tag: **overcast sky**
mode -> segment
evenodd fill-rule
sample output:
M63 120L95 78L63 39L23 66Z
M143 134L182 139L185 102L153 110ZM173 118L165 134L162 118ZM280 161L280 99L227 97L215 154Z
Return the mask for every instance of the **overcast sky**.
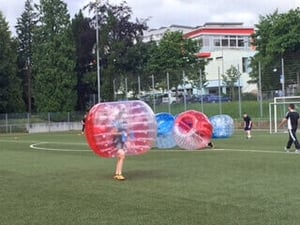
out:
M148 22L149 28L158 28L162 26L168 26L174 24L178 25L197 26L202 25L207 22L242 22L247 26L252 26L259 21L259 15L265 15L273 13L277 9L281 12L286 12L290 9L295 9L296 7L300 7L300 0L219 0L127 0L128 5L132 8L134 18L144 19L150 17L150 21ZM14 27L18 18L24 10L24 6L25 0L0 0L0 9L9 23L11 30L14 31ZM63 0L67 3L71 17L87 4L91 0ZM118 3L123 2L120 0L110 0L109 3Z

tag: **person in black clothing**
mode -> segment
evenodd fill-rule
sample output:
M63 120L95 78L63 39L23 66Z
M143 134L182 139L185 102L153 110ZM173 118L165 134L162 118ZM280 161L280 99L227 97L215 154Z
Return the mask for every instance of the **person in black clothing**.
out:
M244 129L247 135L247 138L250 139L251 137L252 121L250 116L246 113L243 114L244 125Z
M87 112L82 119L81 121L82 127L81 133L84 134L85 129L85 125L87 116Z
M295 153L300 153L300 145L297 138L296 133L298 127L299 113L295 111L295 105L293 104L289 104L288 109L288 111L285 118L283 119L279 125L280 128L283 124L287 123L287 126L289 135L289 139L285 148L285 149L288 153L290 149L292 144L294 144L296 149Z

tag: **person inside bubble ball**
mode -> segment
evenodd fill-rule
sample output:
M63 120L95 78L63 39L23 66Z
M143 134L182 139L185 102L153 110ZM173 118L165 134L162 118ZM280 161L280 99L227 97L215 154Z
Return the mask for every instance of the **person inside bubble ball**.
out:
M127 123L124 118L123 112L120 112L117 118L114 122L113 124L114 128L114 137L113 142L115 145L117 149L117 158L118 156L115 172L114 179L121 181L125 180L125 178L122 173L123 171L123 166L125 158L126 150L127 132Z
M244 112L243 116L244 124L244 129L246 133L247 137L247 139L249 139L253 136L251 136L252 122L251 118L248 114Z
M211 140L207 145L208 148L214 148L214 144Z

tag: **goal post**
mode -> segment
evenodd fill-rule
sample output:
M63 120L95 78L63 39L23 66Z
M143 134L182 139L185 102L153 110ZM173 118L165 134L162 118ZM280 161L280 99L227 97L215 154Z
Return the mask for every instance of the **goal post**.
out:
M295 110L300 109L300 96L291 96L287 97L275 97L273 102L269 103L269 114L270 122L269 120L270 128L270 133L278 133L278 123L284 118L286 114L288 109L288 105L292 103L295 104Z

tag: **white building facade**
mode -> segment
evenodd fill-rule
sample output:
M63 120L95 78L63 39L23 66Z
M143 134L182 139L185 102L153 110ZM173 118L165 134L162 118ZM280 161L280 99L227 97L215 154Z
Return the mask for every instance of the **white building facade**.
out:
M199 41L199 46L202 46L198 55L199 58L208 62L205 68L205 72L207 81L204 86L202 91L207 94L218 94L219 89L221 88L221 93L226 95L226 86L222 79L222 74L226 74L226 71L232 66L236 67L242 75L237 83L236 81L236 87L241 89L241 93L257 93L257 85L247 83L250 79L249 74L250 70L249 66L251 57L256 53L255 48L251 44L251 37L254 33L254 28L243 27L243 23L207 23L203 26L185 34L185 38L188 38Z
M163 37L165 33L170 32L183 32L181 33L185 34L194 30L195 30L195 27L186 26L176 25L172 25L168 27L163 27L156 29L150 29L144 32L143 37L143 42L148 42L152 41L159 42Z

